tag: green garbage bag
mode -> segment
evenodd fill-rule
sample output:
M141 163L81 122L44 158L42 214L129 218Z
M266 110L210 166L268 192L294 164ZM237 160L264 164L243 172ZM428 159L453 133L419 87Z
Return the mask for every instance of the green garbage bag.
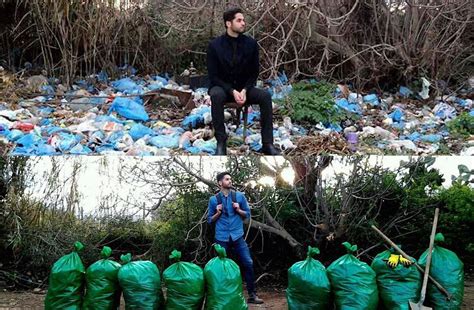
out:
M244 310L248 309L243 293L241 273L238 265L232 260L227 258L225 249L217 244L214 246L218 255L207 263L204 269L204 274L207 285L207 290L206 309L221 310L225 310L229 309L236 310Z
M118 280L118 273L121 266L118 262L113 261L109 259L112 251L111 247L104 246L101 252L102 259L89 266L86 271L86 292L83 305L83 310L88 310L99 309L108 310L117 309L120 304L120 300L121 292Z
M84 247L81 242L76 241L74 244L74 251L58 259L53 265L49 278L49 285L47 294L45 300L45 310L80 310L81 308L82 297L84 286L85 268L78 254Z
M181 257L181 252L175 250L170 254L170 259L177 261L177 262L168 267L163 273L163 278L167 291L167 297L164 309L171 310L201 309L205 294L205 286L203 269L195 264L188 262L183 262L179 261Z
M153 310L159 308L163 300L161 289L160 273L156 265L150 261L131 261L132 255L129 253L120 257L123 264L118 273L119 282L123 292L125 303L125 308L128 310L136 309L145 310Z
M320 253L319 249L309 246L306 260L295 263L288 269L288 288L286 294L289 310L298 310L302 309L307 310L324 310L329 308L330 302L330 284L325 267L318 261L313 258L316 255Z
M373 310L377 309L378 303L378 293L375 272L365 263L357 259L352 253L357 250L357 246L344 241L343 245L347 248L348 253L332 263L327 270L333 292L334 292L337 309L344 309Z
M398 260L400 257L396 251L392 248L378 254L374 259L371 265L372 269L376 272L376 277L380 296L384 309L391 310L410 310L409 301L418 302L420 295L422 280L422 275L418 270L414 264L408 264L398 263L394 268L388 265L388 261L391 256ZM411 257L412 263L417 261Z
M444 242L445 239L442 233L438 233L435 237L435 244L432 253L432 259L430 269L430 275L442 285L452 296L451 300L447 300L446 296L433 285L431 281L428 282L427 291L427 301L435 310L446 310L461 309L464 293L464 267L463 263L454 252L440 246L437 244ZM419 263L423 268L425 267L428 250L427 250L419 257Z

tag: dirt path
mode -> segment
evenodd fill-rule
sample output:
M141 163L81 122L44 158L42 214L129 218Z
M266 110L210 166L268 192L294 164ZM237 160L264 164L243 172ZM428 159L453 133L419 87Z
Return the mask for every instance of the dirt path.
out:
M41 309L43 309L43 306L45 295L29 292L0 292L0 310ZM250 305L249 310L273 309L271 310L287 309L286 300L284 291L278 290L266 290L259 293L260 298L264 299L265 304L261 305ZM125 309L124 305L124 301L122 298L120 309Z
M43 305L45 294L37 294L29 292L0 292L0 310L9 310L32 309L43 309ZM260 297L265 300L265 305L250 305L249 310L258 310L265 309L280 310L287 309L287 307L284 290L264 290L259 293ZM464 303L462 309L469 310L474 310L474 281L470 281L465 283L465 294ZM123 309L123 299L121 309Z

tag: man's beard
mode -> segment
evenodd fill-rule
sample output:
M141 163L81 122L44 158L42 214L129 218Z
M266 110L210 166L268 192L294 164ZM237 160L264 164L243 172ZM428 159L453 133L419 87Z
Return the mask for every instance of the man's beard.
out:
M245 28L241 29L243 30L237 29L232 28L232 31L236 33L243 34L245 32Z

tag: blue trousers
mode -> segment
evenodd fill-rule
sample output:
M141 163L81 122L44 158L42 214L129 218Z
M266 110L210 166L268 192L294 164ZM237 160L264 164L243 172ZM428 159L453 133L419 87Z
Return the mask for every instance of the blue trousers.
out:
M225 249L228 254L232 253L236 256L240 263L243 267L244 271L243 273L249 295L256 294L255 283L255 278L254 274L253 261L251 257L249 249L247 244L243 237L242 237L234 241L230 239L226 242L214 240Z

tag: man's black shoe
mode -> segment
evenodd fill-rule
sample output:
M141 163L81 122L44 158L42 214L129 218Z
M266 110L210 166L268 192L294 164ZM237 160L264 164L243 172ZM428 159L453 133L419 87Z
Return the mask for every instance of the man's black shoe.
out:
M217 147L215 155L220 156L227 155L226 145L226 141L221 141L223 142L217 142Z
M252 304L263 304L264 302L263 300L259 298L256 294L252 294L247 300L247 303Z
M261 152L265 154L265 155L276 156L281 154L281 152L272 144L264 144L262 147Z

